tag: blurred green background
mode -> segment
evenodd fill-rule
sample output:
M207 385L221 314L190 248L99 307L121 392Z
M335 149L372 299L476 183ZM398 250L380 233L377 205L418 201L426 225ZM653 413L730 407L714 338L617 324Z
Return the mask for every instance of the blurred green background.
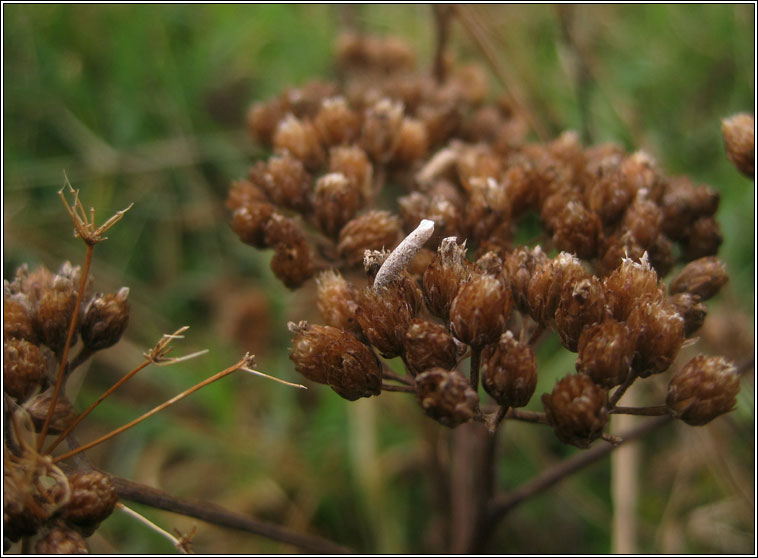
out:
M265 156L244 132L244 113L249 104L311 79L332 77L332 41L349 20L371 33L399 35L415 47L422 72L430 66L434 40L433 18L427 5L280 5L187 6L3 5L3 30L3 278L10 278L21 263L57 268L65 260L82 263L84 251L57 196L65 171L86 206L96 207L98 223L134 201L134 207L96 249L93 273L98 291L130 286L132 311L126 339L93 360L70 385L81 409L142 358L141 354L164 333L191 325L175 354L210 348L208 356L170 368L148 368L84 422L78 436L84 441L121 424L252 351L261 371L299 382L288 358L287 319L319 319L314 314L312 285L293 294L280 285L268 267L269 254L243 245L230 230L223 203L230 179L244 176L253 158ZM581 129L593 143L612 141L653 154L667 175L686 174L721 191L720 221L725 240L720 253L730 271L731 281L713 302L699 342L682 353L720 353L741 362L754 352L754 185L726 161L720 134L720 119L754 107L754 5L583 5L562 14L551 6L488 6L472 8L485 23L514 82L548 130ZM397 393L349 404L321 385L302 392L239 373L208 388L91 453L93 460L110 472L324 536L364 552L437 552L442 537L434 510L438 488L428 463L450 433L423 417L412 397ZM644 553L754 553L754 402L752 372L744 380L737 411L703 428L667 427L640 444L636 551ZM500 553L603 553L615 548L610 464L605 460L523 505L501 523L490 549ZM504 427L498 457L498 482L502 490L514 487L570 452L549 431L529 424ZM292 547L135 506L166 529L199 527L194 547L198 552L291 553ZM95 551L128 553L171 552L171 544L116 511L91 540ZM573 357L550 339L539 354L541 394L573 367ZM484 61L462 26L454 23L451 49L459 61ZM665 384L651 379L635 397L661 399ZM571 45L560 27L571 16ZM577 60L587 69L585 80L577 80ZM541 408L536 395L529 408Z

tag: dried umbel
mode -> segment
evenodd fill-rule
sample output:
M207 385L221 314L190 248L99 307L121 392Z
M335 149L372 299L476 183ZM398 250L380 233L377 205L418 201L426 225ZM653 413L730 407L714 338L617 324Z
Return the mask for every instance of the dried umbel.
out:
M688 424L695 426L704 425L720 415L729 412L734 408L739 387L739 379L734 365L722 357L714 357L699 355L692 359L672 378L668 388L666 405L673 415Z
M370 349L349 333L330 326L310 325L303 321L298 324L290 323L289 327L295 334L290 351L290 358L295 364L296 370L312 381L328 384L341 396L349 400L378 395L381 390L381 367L376 357Z
M586 327L581 333L578 343L578 355L576 363L577 371L585 374L591 378L593 382L602 387L609 389L624 382L630 372L632 361L636 347L636 339L625 323L610 318L602 322Z
M601 436L608 419L608 411L606 405L606 390L598 386L587 376L583 374L570 374L557 382L551 394L543 394L542 399L548 422L552 426L557 437L563 442L582 448L588 447L592 441Z
M510 331L506 331L483 357L482 366L482 383L486 391L496 400L499 405L507 407L522 407L528 404L535 390L537 382L537 368L535 355L530 346L516 340Z
M454 339L445 327L439 324L419 319L414 319L406 331L404 343L404 353L409 372L414 375L432 368L452 369L456 365L459 354L458 347Z
M727 156L737 169L749 178L754 178L754 162L755 156L754 141L755 125L753 116L745 113L739 113L723 120L721 126L722 133Z
M445 426L452 428L470 420L477 414L479 401L477 395L471 387L467 379L455 371L451 371L440 368L433 368L418 375L415 380L416 390L416 396L425 413Z

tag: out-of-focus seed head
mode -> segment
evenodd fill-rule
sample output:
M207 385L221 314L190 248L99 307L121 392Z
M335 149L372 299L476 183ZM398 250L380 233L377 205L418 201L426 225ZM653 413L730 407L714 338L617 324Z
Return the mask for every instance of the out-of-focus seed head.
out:
M576 351L580 335L585 327L603 321L609 314L603 286L600 280L594 276L576 281L572 284L565 284L562 291L560 301L555 314L555 325L560 337L561 343L571 351Z
M274 247L275 251L270 264L273 272L289 289L296 289L312 275L313 269L309 248L303 232L294 221L275 212L267 222L264 231L266 245Z
M694 221L684 244L683 249L683 256L686 261L690 261L707 256L711 256L716 254L723 240L718 222L712 217L703 217Z
M513 307L511 290L496 278L489 275L476 274L461 287L451 305L450 310L450 319L452 332L459 340L475 348L480 348L498 339L505 329Z
M700 300L699 296L690 294L691 293L683 292L668 296L667 301L684 320L684 329L685 337L691 337L703 324L707 314L707 308Z
M402 235L399 219L394 215L386 211L370 211L351 220L340 231L338 242L339 255L352 265L362 262L364 251L371 250L392 249L398 244Z
M523 246L513 250L505 255L503 277L510 284L516 307L523 313L528 313L527 291L529 283L537 268L548 260L546 255L539 245L530 250L527 247Z
M324 146L331 146L351 143L357 136L360 125L360 117L348 105L344 97L339 96L325 99L322 104L314 120L314 126Z
M355 216L362 204L362 194L358 187L342 173L330 173L321 177L316 184L314 207L315 216L319 226L324 233L331 237L336 238L343 226Z
M621 172L616 169L602 170L600 176L593 177L585 189L585 199L588 209L598 215L604 225L609 225L617 221L634 198L636 191L633 186L626 182ZM619 160L614 157L611 161L615 162ZM603 169L602 165L599 169Z
M361 193L364 199L368 199L371 194L371 185L373 173L373 168L365 152L361 148L356 145L332 147L329 152L329 173L340 173L346 176L358 189Z
M552 324L559 304L564 285L574 283L587 275L580 261L574 256L563 251L557 257L538 262L527 286L527 300L530 315L541 324Z
M265 228L270 218L275 212L274 206L266 202L249 202L235 210L232 217L231 228L237 234L241 241L257 248L261 249L266 247L265 238Z
M71 403L65 396L59 395L48 426L48 432L51 434L58 434L64 431L77 418L78 414ZM52 402L52 392L50 388L45 391L36 395L27 401L24 405L30 416L37 431L41 431L48 414L50 406Z
M426 414L445 426L453 428L472 419L477 413L479 402L478 397L469 384L468 380L456 371L451 371L440 368L433 368L416 376L415 382L417 399Z
M574 445L580 448L587 448L593 441L601 436L608 419L608 411L606 405L607 394L606 390L598 386L587 376L583 374L570 374L557 382L551 394L543 394L542 399L548 422L553 428L556 435L562 442Z
M699 296L700 300L706 300L716 295L723 285L727 283L729 279L724 262L715 257L704 257L691 262L685 266L671 282L669 288L669 294L686 293Z
M104 349L116 344L127 327L129 317L128 288L124 287L117 292L95 296L87 306L80 330L82 341L89 350L95 351Z
M392 156L392 163L399 166L408 166L426 157L429 147L429 141L426 126L420 120L406 117L402 121L398 133L397 139Z
M686 423L695 426L704 425L720 415L731 411L736 403L736 397L740 388L739 377L733 364L722 357L700 355L693 358L671 379L668 389L666 404L672 414Z
M273 135L280 121L284 116L284 111L278 99L270 102L258 102L251 106L246 115L246 121L247 127L251 134L263 145L271 145L273 139Z
M388 98L383 98L366 110L360 140L360 145L373 160L379 162L387 162L392 155L398 142L403 119L404 108L402 103L393 101Z
M371 287L366 287L359 297L359 304L356 314L359 325L371 344L378 349L384 357L391 358L402 354L406 333L412 320L418 312L420 304L420 296L412 278L408 276L394 281L385 287L378 289Z
M455 341L444 326L420 319L413 319L406 332L404 343L404 352L409 371L415 375L432 368L442 368L448 370L455 367L458 357L458 349Z
M356 318L357 302L357 294L354 287L344 279L338 271L332 270L323 271L316 279L317 291L317 305L327 325L335 327L352 333L358 336L362 334Z
M482 383L486 391L497 401L499 405L511 407L522 407L528 404L535 390L537 381L537 369L535 356L530 346L516 340L510 331L506 331L500 337L497 343L488 348L482 360Z
M53 554L73 555L80 554L90 554L84 538L79 532L62 522L55 522L41 537L36 540L34 548L35 553L44 555Z
M665 180L655 160L651 155L644 151L638 151L626 157L622 162L619 169L629 188L635 193L641 190L646 190L649 198L655 202L660 200L666 185Z
M684 242L690 233L691 227L695 220L701 217L713 216L718 209L720 198L719 193L706 186L694 186L688 177L676 177L669 180L668 185L661 200L661 206L663 213L662 230L670 239Z
M755 157L754 140L754 133L755 125L753 116L745 113L740 113L727 118L722 121L721 128L727 157L739 171L749 178L754 178L754 161Z
M663 301L646 297L637 301L628 318L627 323L630 330L637 340L637 348L633 363L634 370L641 378L666 371L674 361L685 339L684 321L673 306Z
M478 258L475 263L475 267L478 272L482 274L500 278L502 275L504 263L502 258L494 251L488 251Z
M47 361L43 353L38 346L23 339L12 338L4 340L3 349L3 386L4 392L22 402L40 388L43 382L47 368Z
M56 279L51 287L42 294L39 300L35 317L35 330L40 341L57 353L62 351L67 337L69 325L76 305L76 292L71 281ZM77 340L75 335L71 342L73 343Z
M240 179L232 181L226 203L226 207L233 212L239 208L252 203L268 203L269 199L262 186L255 184L249 180ZM257 177L260 170L266 167L264 163L260 162L261 168L256 165L252 168L257 168L254 173Z
M111 514L118 500L116 490L111 479L108 475L95 470L84 472L73 472L68 477L71 493L69 503L63 508L61 513L62 517L75 526L86 536L91 535L97 528L99 524Z
M381 388L381 367L374 353L366 346L349 333L330 326L309 325L305 321L298 324L290 323L288 328L295 333L290 351L290 358L295 364L296 370L312 381L329 384L341 397L351 400L380 394Z
M259 168L256 175L251 168L251 179L262 185L270 199L277 205L295 210L302 213L309 211L312 204L312 179L303 162L286 151L285 153L270 158L264 170Z
M4 295L3 312L3 323L4 339L16 338L19 339L24 339L32 343L37 342L37 338L34 328L34 313L28 297L22 293L10 294Z
M630 231L636 242L647 250L654 242L661 231L662 221L662 212L659 206L647 198L647 190L639 190L634 202L627 208L622 221L622 228Z
M601 225L597 215L587 209L584 205L577 201L569 201L556 216L554 223L553 241L558 249L564 251L572 253L581 258L589 259L597 255L598 237Z
M577 371L587 375L599 386L609 389L624 382L628 376L636 347L636 339L625 323L610 318L602 322L586 327L581 333L578 343L578 355L576 363Z
M616 233L607 238L603 239L600 251L603 255L601 259L595 262L595 268L600 275L607 276L616 270L623 262L625 258L640 262L647 251L637 242L629 229L624 231Z
M639 264L630 258L624 258L620 266L604 279L604 285L608 302L614 317L620 321L625 321L634 307L639 305L640 300L646 297L659 301L663 298L664 292L654 269L650 266L646 256L644 256Z
M301 161L308 170L317 170L325 161L325 153L320 141L318 133L313 123L308 120L301 120L291 114L287 114L278 124L273 136L273 145L277 150L289 152L292 156Z

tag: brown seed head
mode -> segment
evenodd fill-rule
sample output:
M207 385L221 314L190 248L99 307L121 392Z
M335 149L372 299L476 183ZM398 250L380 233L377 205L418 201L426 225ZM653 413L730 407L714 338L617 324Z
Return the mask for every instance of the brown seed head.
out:
M528 404L535 390L537 381L537 371L535 355L529 345L516 340L510 331L506 331L500 337L497 343L488 348L482 360L482 383L486 391L497 401L499 405L511 407L522 407Z
M685 337L691 337L703 324L707 314L707 308L700 300L699 296L690 294L691 293L683 292L668 297L667 301L684 320L684 327Z
M661 300L645 297L638 300L629 315L627 323L630 330L637 340L637 350L633 362L633 368L640 377L646 377L652 374L663 372L668 369L676 357L684 341L684 321L673 306Z
M624 181L628 184L628 188L635 193L645 189L647 192L647 196L654 201L659 201L664 191L666 184L665 180L654 158L649 154L643 151L637 151L624 159L619 168Z
M277 205L295 210L302 213L310 210L312 203L312 178L301 161L286 151L285 153L270 158L266 166L262 167L255 166L251 168L250 175L251 179L265 190L269 198Z
M406 333L404 343L404 349L405 359L408 365L409 372L414 375L418 374L426 370L437 367L448 370L455 367L458 357L458 348L453 338L444 326L417 318L411 321Z
M403 119L404 108L402 103L393 101L388 98L383 98L378 101L365 112L360 141L360 145L373 160L379 162L387 162L392 155L398 142Z
M59 396L52 414L48 428L49 434L58 434L64 431L77 418L78 414L69 400L64 396ZM32 419L34 425L37 431L41 431L47 417L52 400L52 390L50 388L45 391L36 395L27 401L24 405Z
M361 148L356 145L349 145L347 146L340 146L331 148L329 152L329 172L334 173L340 173L346 176L355 186L361 192L364 199L370 198L371 190L371 185L373 173L373 168L366 154Z
M604 225L609 225L618 220L635 197L636 191L624 178L623 174L616 168L607 168L602 165L598 167L599 176L591 176L585 190L585 200L588 208L598 215ZM619 158L613 157L609 160L616 163Z
M315 191L314 210L317 222L322 231L330 237L336 238L343 226L355 216L362 204L362 193L358 187L342 173L330 173L323 176L318 180Z
M241 241L260 249L265 248L265 228L268 221L275 211L274 206L266 202L248 202L235 210L232 217L231 228L237 234Z
M498 339L505 329L512 310L513 302L510 288L506 286L496 278L489 275L476 274L461 287L451 305L450 310L451 329L454 335L461 341L473 347L480 348Z
M35 317L35 330L40 341L56 352L62 351L67 337L69 325L74 312L76 301L76 292L71 281L63 279L56 279L51 287L44 292L39 300ZM71 342L73 343L77 340L75 335Z
M284 110L281 104L278 100L273 100L269 102L258 102L251 106L246 115L246 122L248 130L262 145L271 145L274 133L278 124L285 114Z
M274 247L275 252L270 264L273 272L289 289L296 289L312 275L313 270L309 247L301 229L294 221L275 212L268 220L264 229L265 241L266 245Z
M314 126L324 147L349 143L357 137L360 125L360 117L348 105L344 97L339 96L325 99L314 120Z
M587 275L580 261L574 256L563 251L557 257L540 262L535 267L534 273L530 278L527 289L527 300L530 314L534 319L543 324L552 324L559 304L564 285L574 283Z
M581 258L589 259L597 255L598 237L600 233L601 223L596 214L590 211L578 201L568 201L557 214L554 221L553 241L557 249L572 253Z
M661 201L661 206L663 213L662 230L669 238L681 241L686 239L695 220L701 217L706 217L714 215L719 205L720 197L719 193L706 186L695 187L688 177L678 177L670 179Z
M401 239L402 233L399 220L396 216L386 211L370 211L351 220L340 231L338 243L339 255L352 265L362 262L364 251L369 250L391 249L395 247Z
M351 400L380 394L381 388L381 367L374 353L366 346L349 333L330 326L309 325L305 321L298 324L289 323L289 329L295 333L290 351L290 358L295 364L296 370L312 381L329 384L341 397Z
M741 113L732 116L723 120L721 127L727 157L739 171L749 178L754 178L754 161L755 157L754 140L754 133L755 125L753 116L745 113Z
M644 255L640 263L638 263L629 258L624 258L620 266L603 280L608 302L614 317L620 321L625 321L634 307L639 305L640 300L646 297L656 300L662 300L664 293L656 272L648 263L647 259Z
M686 292L697 296L702 300L706 300L716 295L722 286L727 283L729 278L724 263L715 257L704 257L691 262L685 266L669 285L669 293L674 294Z
M538 266L548 261L547 257L540 247L538 246L530 250L527 247L523 246L508 252L505 257L502 278L507 279L507 283L510 284L517 309L523 313L528 313L527 291L529 283Z
M733 364L722 357L699 355L687 363L672 379L669 385L666 404L673 415L690 425L699 426L706 424L718 416L732 410L736 403L736 397L740 388L739 377Z
M354 287L343 278L338 271L332 270L323 271L316 279L317 291L317 305L327 325L335 327L352 333L358 336L362 334L356 318L357 302L357 294Z
M426 127L423 122L417 119L405 117L402 121L398 133L397 140L392 157L392 163L402 167L409 166L415 162L426 157L429 146L429 141Z
M548 421L553 428L556 435L562 442L574 445L581 448L586 448L596 439L601 436L608 419L608 413L606 405L607 394L606 390L594 384L590 378L583 374L570 374L557 382L551 394L543 394L542 399Z
M594 383L602 387L609 389L624 382L628 375L636 347L636 340L625 323L610 318L600 323L595 324L585 328L580 335L578 343L578 355L576 363L576 370L590 377Z
M579 338L584 328L593 324L603 321L610 313L606 301L603 285L597 277L593 276L579 280L572 284L565 284L562 291L560 301L555 314L555 322L562 344L571 351L576 351Z
M277 125L273 138L273 145L277 150L289 152L292 156L301 161L308 170L317 170L325 161L325 154L316 129L312 122L306 119L301 120L291 114L287 114Z
M90 302L86 308L80 331L83 343L90 350L97 351L114 345L120 338L127 326L129 317L128 288L124 287L117 292L104 295L96 295Z
M415 381L417 398L426 414L445 426L453 428L472 419L477 413L479 401L477 395L470 386L468 380L456 371L451 371L440 368L434 368L417 375Z
M4 340L3 349L3 386L4 392L22 402L30 396L37 390L41 388L47 368L47 360L39 347L23 339L11 338Z
M71 490L71 497L68 504L62 511L62 517L79 528L86 537L93 533L99 524L111 514L116 504L118 497L112 481L108 475L95 470L84 472L73 472L68 477Z
M647 190L639 190L634 202L627 208L622 221L622 229L629 230L637 243L643 248L648 249L654 242L661 232L662 220L662 212L659 206L647 198Z
M693 222L691 228L687 237L683 244L683 257L686 262L707 256L711 256L716 254L723 240L719 225L714 217L701 217Z
M450 307L461 286L470 276L470 264L465 258L466 251L465 242L459 245L454 237L442 239L435 256L423 275L423 285L425 301L430 312L446 321L449 317Z
M33 343L37 341L33 320L34 313L30 302L24 293L9 294L4 295L3 314L3 321L4 339L14 338L23 339Z
M44 555L51 554L62 554L66 555L85 554L90 554L83 536L76 530L62 522L55 522L36 542L34 548L35 553Z
M241 179L232 181L226 202L226 206L229 210L234 211L241 207L251 203L265 203L269 202L269 198L262 187L246 179ZM257 176L258 170L253 172ZM265 168L265 165L261 163ZM264 167L258 167L260 169Z

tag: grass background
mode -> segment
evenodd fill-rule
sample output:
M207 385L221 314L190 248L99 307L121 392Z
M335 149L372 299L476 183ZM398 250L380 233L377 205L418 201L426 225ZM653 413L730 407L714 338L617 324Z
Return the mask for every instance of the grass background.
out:
M279 284L268 268L269 254L243 246L229 229L223 203L230 179L243 176L254 157L264 156L243 131L244 112L250 103L312 78L332 76L332 41L345 22L344 7L312 5L159 6L3 5L3 278L10 278L22 262L56 268L65 260L82 263L84 251L57 196L65 171L86 205L97 208L98 222L134 201L135 206L96 250L93 272L98 290L131 287L132 315L125 340L95 358L70 386L81 409L141 358L141 353L166 332L191 325L177 354L210 347L208 356L176 367L148 369L86 421L78 434L83 441L102 434L252 351L257 354L260 370L298 382L287 355L289 319L314 318L312 288L291 293ZM238 374L216 384L92 452L93 459L109 471L186 496L204 498L245 513L323 535L365 552L420 552L438 549L440 535L434 510L435 483L428 469L429 457L449 434L421 416L413 399L398 393L349 404L321 386L304 393ZM755 107L754 5L580 6L574 14L576 40L590 68L583 113L572 71L572 52L563 41L556 9L545 5L477 7L498 42L500 56L550 133L586 126L593 142L612 141L651 152L668 175L686 174L721 191L720 221L725 240L720 253L730 270L731 282L709 305L709 316L695 350L743 359L754 352L755 250L754 183L735 172L723 154L719 119ZM702 553L754 552L754 393L752 373L744 381L736 412L703 428L668 427L640 445L636 550L643 553L689 552ZM506 553L604 553L613 549L611 470L606 460L520 507L502 523L491 549ZM500 447L498 479L501 489L511 488L570 452L545 429L508 424ZM359 5L352 14L367 31L401 36L418 49L419 66L427 68L433 51L433 20L427 5ZM91 541L102 552L171 552L168 542L116 512ZM256 537L198 524L195 549L202 552L283 553L294 549ZM573 367L573 358L552 339L541 350L539 395ZM461 27L453 25L452 48L460 60L483 60ZM189 531L195 521L138 507L161 525ZM637 397L660 399L665 383L649 380Z

